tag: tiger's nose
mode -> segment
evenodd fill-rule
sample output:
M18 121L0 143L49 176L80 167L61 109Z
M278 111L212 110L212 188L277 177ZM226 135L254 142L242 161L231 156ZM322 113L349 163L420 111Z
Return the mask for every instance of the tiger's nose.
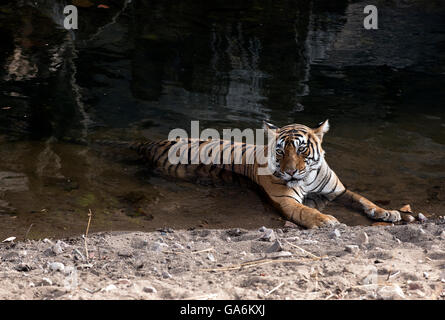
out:
M298 169L288 169L287 168L286 173L292 176L297 173L298 173Z

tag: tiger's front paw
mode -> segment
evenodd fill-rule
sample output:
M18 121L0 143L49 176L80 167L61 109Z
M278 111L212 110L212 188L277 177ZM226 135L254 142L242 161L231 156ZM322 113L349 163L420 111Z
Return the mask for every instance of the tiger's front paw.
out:
M310 222L308 223L307 227L310 228L332 227L341 223L334 217L330 215L320 213L315 215L314 215Z
M373 208L369 210L366 210L367 215L371 218L375 220L380 220L390 222L396 222L401 220L401 215L399 211L395 210L388 210L381 208L377 207L379 208Z

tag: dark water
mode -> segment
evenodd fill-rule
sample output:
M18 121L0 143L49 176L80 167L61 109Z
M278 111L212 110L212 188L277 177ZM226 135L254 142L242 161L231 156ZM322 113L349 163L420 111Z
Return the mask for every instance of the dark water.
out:
M445 10L440 1L376 1L379 12L379 30L363 29L363 9L367 2L355 1L92 1L78 1L79 6L79 30L63 30L63 9L67 1L43 1L8 1L0 6L0 208L0 236L35 237L65 236L85 232L88 208L94 212L91 230L151 230L165 226L177 228L202 227L240 227L279 226L283 224L278 213L253 190L237 186L203 186L157 178L130 152L90 143L97 139L124 141L142 138L165 138L172 128L190 129L190 120L199 120L201 128L260 128L263 118L278 125L301 123L313 126L329 117L332 127L324 142L328 162L346 185L386 207L395 208L410 202L415 211L433 215L444 215L445 185ZM323 211L333 214L347 224L370 224L369 219L331 204ZM109 9L97 8L97 3L107 4Z

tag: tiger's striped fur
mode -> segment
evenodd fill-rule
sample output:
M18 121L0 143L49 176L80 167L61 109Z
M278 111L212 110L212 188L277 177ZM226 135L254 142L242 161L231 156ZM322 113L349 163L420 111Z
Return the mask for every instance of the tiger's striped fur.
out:
M279 128L265 122L265 128L275 132L275 138L270 155L265 164L259 164L255 157L257 153L267 154L269 146L247 144L224 140L215 140L179 139L174 141L166 140L158 142L148 142L137 145L138 152L153 166L159 169L163 174L185 179L193 179L199 177L219 178L228 173L246 177L263 189L274 206L278 208L287 219L308 228L331 226L339 223L336 218L322 213L316 209L302 204L308 195L315 194L330 201L334 200L362 211L373 219L387 221L399 221L401 217L399 211L392 211L381 208L365 198L345 188L335 173L328 165L324 157L324 151L321 146L324 134L329 130L329 123L326 121L314 129L298 124L289 125ZM189 161L185 164L175 164L170 162L169 155L186 156ZM197 153L192 153L192 148L202 154L209 156L212 160L205 163L197 161ZM258 174L260 168L265 169L266 165L272 174ZM223 162L224 155L228 156L229 161Z

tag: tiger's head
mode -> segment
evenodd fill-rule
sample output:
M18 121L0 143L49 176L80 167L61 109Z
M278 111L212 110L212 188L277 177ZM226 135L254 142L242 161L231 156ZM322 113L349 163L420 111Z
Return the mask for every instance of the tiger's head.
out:
M329 123L327 119L317 127L312 128L299 124L292 124L279 128L268 122L264 122L264 130L271 130L275 139L271 145L272 147L268 161L268 165L273 174L287 182L290 187L305 179L311 171L316 170L322 165L325 153L321 146L324 134L329 130Z

